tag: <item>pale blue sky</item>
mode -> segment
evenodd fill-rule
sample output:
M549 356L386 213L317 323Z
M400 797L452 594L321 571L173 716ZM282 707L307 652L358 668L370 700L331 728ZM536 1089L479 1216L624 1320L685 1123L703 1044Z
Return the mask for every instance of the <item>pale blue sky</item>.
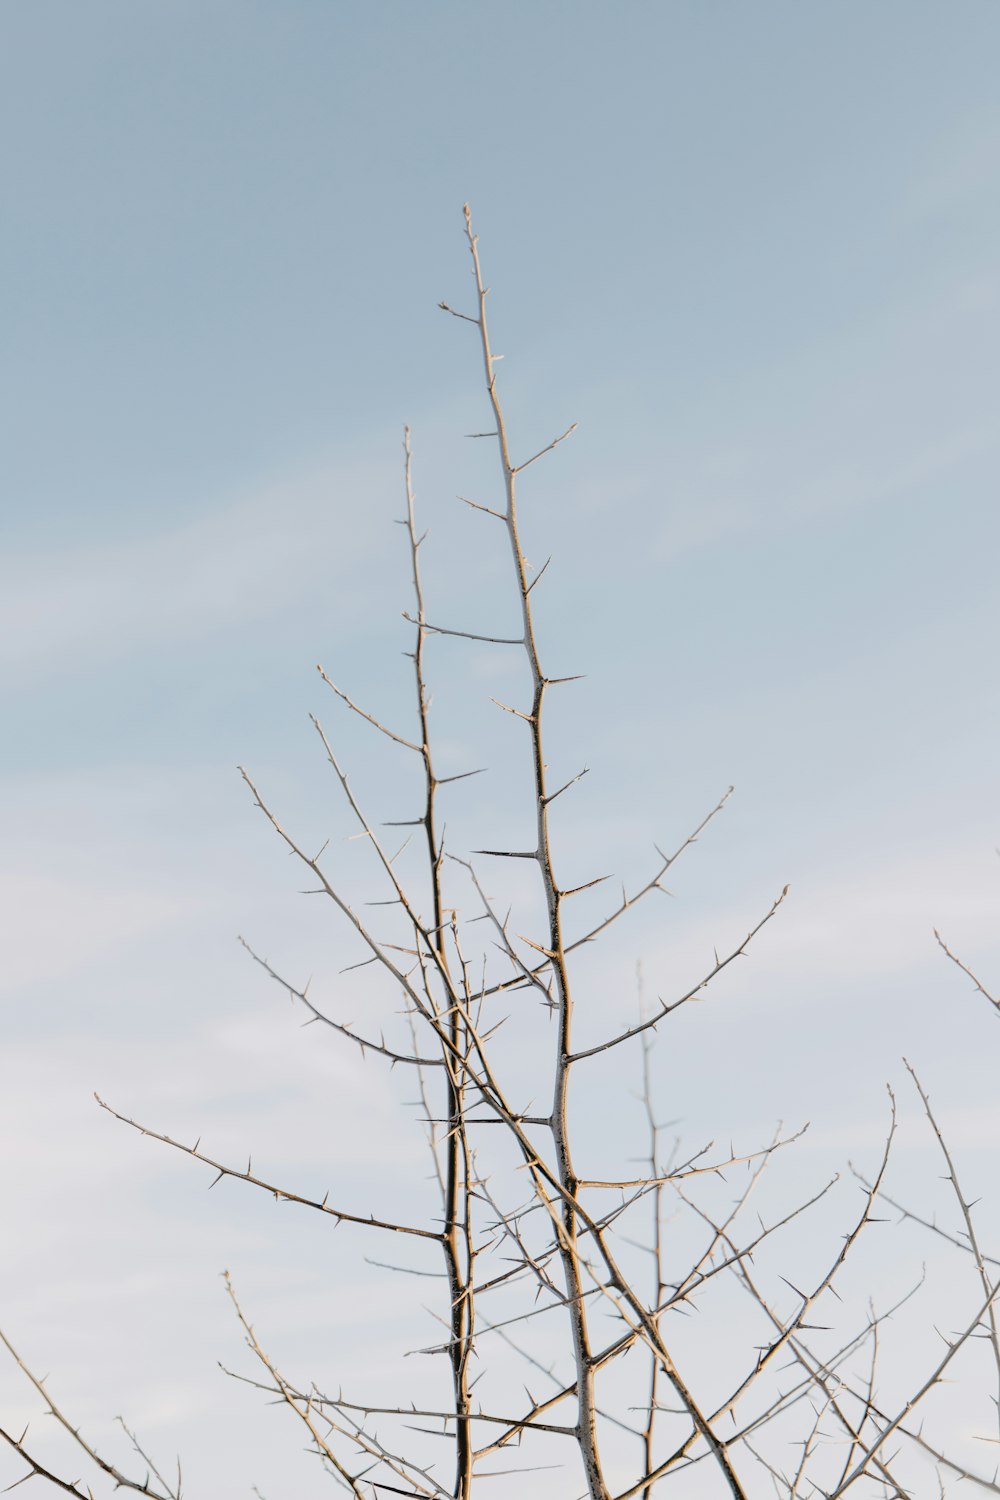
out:
M690 1044L726 1097L725 1129L813 1115L820 1171L870 1140L902 1051L925 1065L975 1163L996 1132L997 1027L933 948L934 921L975 965L1000 974L996 687L1000 342L1000 11L991 3L468 3L10 0L0 7L0 112L3 464L0 666L7 729L0 745L8 1076L4 1097L13 1223L0 1319L104 1421L135 1387L135 1419L169 1448L187 1440L210 1492L227 1497L282 1471L284 1430L267 1438L238 1484L211 1458L210 1423L238 1425L250 1396L217 1392L211 1360L237 1344L211 1273L239 1257L264 1316L310 1322L281 1278L287 1247L243 1205L191 1207L201 1183L117 1134L89 1103L94 1086L182 1134L210 1119L238 1155L250 1127L298 1159L301 1036L231 941L242 930L304 974L337 970L337 951L293 900L295 880L258 825L232 767L244 760L321 843L332 797L309 739L306 710L320 709L374 792L381 764L317 689L317 659L388 712L404 692L399 439L412 423L432 600L474 629L500 620L502 572L455 493L488 494L491 456L461 436L486 424L470 331L436 309L468 297L460 205L473 201L517 450L532 452L574 420L580 431L524 487L529 553L556 555L538 604L555 666L591 674L552 724L553 755L592 766L564 846L583 874L642 871L651 839L677 842L732 781L738 796L677 885L678 902L640 922L598 977L630 1007L636 956L655 990L746 929L787 880L794 894L718 1011L692 1019ZM482 652L463 659L465 698L440 693L446 755L496 734L487 700L505 666ZM668 1077L691 1131L716 1129L718 1103L693 1066ZM172 1344L176 1299L199 1309L199 1396L181 1399L192 1331ZM483 779L454 819L499 817L509 788ZM303 1098L325 1109L329 1078L313 1057ZM149 1340L160 1340L162 1380L135 1376ZM335 1074L346 1121L360 1082ZM69 1206L77 1241L66 1244L54 1202ZM101 1173L102 1215L92 1215L91 1172ZM56 1303L32 1288L40 1264Z

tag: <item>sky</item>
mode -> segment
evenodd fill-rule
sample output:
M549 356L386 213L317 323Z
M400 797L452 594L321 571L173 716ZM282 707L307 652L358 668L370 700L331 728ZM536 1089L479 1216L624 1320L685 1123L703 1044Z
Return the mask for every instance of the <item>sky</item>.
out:
M411 424L430 618L499 635L511 621L506 557L458 495L497 500L493 453L464 436L488 425L472 330L437 307L471 308L461 204L471 202L487 278L506 410L519 455L579 428L523 480L528 557L554 560L537 595L540 633L554 672L587 674L552 710L552 763L590 771L556 821L566 869L636 881L734 785L725 810L678 868L671 899L649 908L581 975L581 1034L635 1015L637 961L650 994L677 993L792 888L750 953L657 1046L663 1108L690 1139L767 1136L777 1119L812 1123L787 1180L804 1191L831 1168L877 1157L888 1081L901 1098L901 1180L913 1201L934 1202L940 1174L901 1059L916 1065L977 1192L995 1185L997 1017L934 943L934 926L986 983L1000 984L997 623L1000 312L1000 14L989 0L598 4L204 0L9 0L0 7L0 273L4 294L0 635L4 1063L0 1326L99 1440L126 1453L111 1421L120 1410L156 1451L184 1453L191 1495L301 1497L327 1492L280 1415L218 1372L243 1352L218 1276L224 1267L296 1370L390 1379L399 1365L390 1334L422 1327L407 1283L377 1281L360 1248L227 1183L208 1196L206 1173L102 1114L93 1092L157 1130L246 1155L366 1206L424 1168L412 1123L399 1135L397 1084L316 1034L234 941L238 935L351 1008L336 973L358 955L344 932L313 906L235 771L245 764L285 818L317 845L349 831L307 714L318 713L379 817L409 816L407 779L320 682L316 663L393 723L410 715L401 435ZM492 773L456 790L448 815L457 851L478 848L523 816L524 737L489 702L520 691L516 664L500 649L440 641L431 652L443 765L457 772L486 752ZM0 1369L0 1408L13 1427L39 1407L11 1364ZM885 1294L934 1247L915 1238L871 1270ZM625 1130L590 1136L588 1147L625 1150ZM996 1192L980 1209L1000 1242ZM344 869L367 892L372 872L360 861ZM900 1358L923 1347L919 1313ZM0 1482L22 1470L0 1455Z

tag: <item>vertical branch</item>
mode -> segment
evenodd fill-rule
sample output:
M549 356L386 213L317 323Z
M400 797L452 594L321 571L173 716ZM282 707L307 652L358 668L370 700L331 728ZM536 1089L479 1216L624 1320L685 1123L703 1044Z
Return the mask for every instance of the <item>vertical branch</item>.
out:
M651 1250L654 1260L654 1294L649 1307L656 1310L662 1306L666 1288L663 1263L662 1202L665 1183L659 1169L659 1139L661 1127L657 1119L653 1103L651 1059L653 1041L651 1032L643 1031L642 1039L643 1106L646 1117L649 1148L649 1175L653 1185L651 1192L652 1240ZM661 1362L654 1351L651 1355L647 1420L642 1436L645 1475L652 1474L654 1467L654 1439L661 1369ZM640 1015L645 1018L645 999L641 962L637 967ZM652 1482L642 1493L642 1500L652 1500L654 1486ZM659 1315L655 1311L651 1314L655 1328L659 1329Z
M512 462L505 420L497 392L494 366L498 358L492 351L486 314L487 288L483 280L476 236L472 230L469 204L463 211L477 294L477 325L504 482L505 509L501 517L507 529L520 601L523 631L521 641L528 663L533 687L531 713L515 712L529 724L536 806L536 849L530 853L540 868L548 911L548 945L546 952L552 975L552 997L558 1018L552 1113L548 1122L553 1134L562 1211L557 1238L564 1273L577 1376L577 1437L591 1500L611 1500L602 1470L596 1426L596 1362L591 1350L583 1280L583 1263L578 1244L579 1224L592 1234L613 1285L631 1308L671 1382L723 1472L735 1500L745 1500L745 1494L728 1457L725 1444L717 1438L679 1374L647 1310L614 1261L604 1236L579 1200L580 1181L574 1167L570 1146L568 1112L570 1072L576 1058L571 1050L573 1003L562 925L562 892L555 877L548 813L550 804L558 792L548 792L542 737L542 716L546 689L554 682L543 673L536 640L526 562L520 538L515 486L519 473L558 445L573 431L573 426L521 465Z
M924 1089L912 1065L904 1058L904 1063L908 1070L918 1093L928 1121L933 1131L947 1166L947 1179L953 1190L962 1214L969 1249L973 1257L981 1287L986 1297L987 1336L991 1347L997 1378L997 1393L994 1399L998 1424L1000 1424L1000 1322L997 1315L995 1300L989 1296L991 1283L986 1266L986 1259L980 1245L972 1214L973 1203L966 1197L959 1183L953 1158L942 1131L931 1108L929 1096Z
M456 1421L456 1471L455 1494L458 1500L468 1500L472 1490L474 1449L469 1414L468 1362L471 1351L471 1248L469 1158L465 1112L465 1076L459 1059L464 1045L462 1015L455 986L450 985L451 1003L444 1019L451 1048L441 1048L447 1074L443 1248L450 1293L450 1338L449 1347ZM430 939L439 973L448 982L445 912L442 885L444 850L436 828L436 795L440 784L434 770L429 733L429 702L424 664L427 629L419 554L423 539L416 533L410 428L404 430L406 517L415 601L416 637L413 658L420 730L419 750L424 770L425 796L422 824L425 835L433 911Z
M477 294L477 319L488 394L492 409L505 490L504 522L508 535L521 609L524 648L532 681L531 713L524 715L530 730L536 809L537 842L534 856L540 869L548 911L547 955L551 962L558 1026L551 1122L560 1182L564 1191L559 1249L565 1278L578 1382L578 1438L590 1496L595 1500L608 1500L609 1492L602 1471L596 1431L595 1377L578 1252L576 1195L579 1186L570 1148L568 1113L573 1005L562 928L562 895L555 876L548 815L549 805L542 737L542 715L548 680L543 672L535 634L526 561L520 538L515 485L520 468L512 460L504 415L496 389L495 363L498 357L492 351L486 313L487 288L484 283L478 252L478 237L473 233L469 205L464 206L465 223Z

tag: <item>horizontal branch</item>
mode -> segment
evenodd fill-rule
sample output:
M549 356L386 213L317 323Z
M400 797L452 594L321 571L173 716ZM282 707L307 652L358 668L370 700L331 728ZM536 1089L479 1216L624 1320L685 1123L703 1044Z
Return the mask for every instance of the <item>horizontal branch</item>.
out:
M380 721L357 704L335 683L330 679L321 665L317 664L317 671L322 679L347 706L392 741L419 754L423 752L420 746L391 730Z
M519 1419L489 1413L479 1410L471 1410L459 1418L454 1411L401 1407L380 1407L331 1398L317 1393L311 1398L317 1406L328 1406L333 1409L355 1411L367 1416L419 1417L453 1423L460 1419L489 1424L510 1425ZM558 1424L535 1422L527 1424L533 1430L566 1437L576 1436L574 1427Z
M543 456L552 451L569 437L578 428L578 423L574 422L561 434L545 447L537 452L530 458L513 469L515 475L521 473Z
M448 303L441 301L438 305L439 309L444 311L461 320L470 322L478 327L479 323L478 319L469 315L462 313L451 307Z
M431 634L462 638L487 643L520 646L524 644L522 637L514 638L507 638L495 637L483 634L436 626L418 619L404 611L402 617L412 624L416 625Z
M470 778L487 772L488 768L482 767L468 771L437 778L437 785L442 786Z
M767 913L750 931L739 946L722 959L717 959L712 969L697 985L673 1002L665 1003L661 1001L660 1008L649 1016L611 1039L590 1048L578 1050L571 1055L570 1061L575 1062L609 1050L653 1028L668 1015L696 997L715 977L738 957L744 955L751 941L773 917L789 892L790 886L786 885Z
M940 935L939 931L935 928L934 935L939 945L950 960L967 975L977 989L995 1008L1000 1014L1000 999L989 992L971 969L949 948Z
M506 517L504 513L479 502L474 501L460 494L457 498L472 509L489 515L501 521L506 522Z
M385 1045L384 1041L375 1042L354 1032L349 1024L337 1022L320 1010L309 997L306 989L300 990L275 971L269 962L256 953L247 941L241 935L237 940L254 961L278 984L287 992L290 998L300 1001L310 1013L314 1021L322 1023L352 1042L364 1053L369 1050L393 1062L420 1067L436 1067L445 1066L443 1058L428 1058L417 1055L399 1053ZM364 961L365 966L375 960L369 959Z
M402 1233L439 1242L444 1238L442 1232L380 1220L372 1216L359 1215L329 1206L326 1196L321 1201L304 1196L261 1179L252 1173L250 1163L245 1171L224 1164L199 1151L199 1141L192 1148L164 1134L157 1132L116 1110L95 1093L94 1097L103 1109L144 1136L157 1140L211 1167L218 1175L212 1185L226 1177L246 1182L272 1195L276 1200L293 1202L326 1214L337 1220L396 1233Z
M542 800L544 805L549 805L553 802L566 791L578 782L589 773L589 767L585 767L579 772L564 783L555 791L551 793L546 793Z
M471 852L479 855L504 858L538 860L538 850L528 851L514 851L490 849L479 849Z

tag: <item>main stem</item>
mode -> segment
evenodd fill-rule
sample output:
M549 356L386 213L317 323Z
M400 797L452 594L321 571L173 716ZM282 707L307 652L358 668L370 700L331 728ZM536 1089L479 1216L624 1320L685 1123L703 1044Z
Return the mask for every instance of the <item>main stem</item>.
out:
M447 1078L445 1165L443 1189L445 1220L443 1246L450 1297L450 1355L456 1423L456 1500L468 1500L472 1493L474 1453L471 1427L468 1370L473 1330L471 1243L469 1233L469 1172L463 1074L459 1060L463 1046L460 1008L451 995L446 1027L451 1049L443 1051ZM420 543L415 524L410 433L407 427L404 438L407 527L410 542L417 625L414 661L420 728L420 751L425 773L425 804L422 818L432 887L433 925L430 937L439 971L448 983L448 964L445 939L446 926L442 892L443 850L436 831L435 807L438 784L432 761L428 720L428 697L423 663L426 629L419 555ZM467 1255L463 1265L461 1243L464 1239Z
M590 1344L577 1241L577 1215L574 1201L579 1188L571 1154L568 1125L568 1103L573 1005L562 932L561 893L554 876L548 816L549 801L542 741L542 712L548 680L542 671L534 630L526 565L519 533L516 503L516 468L511 459L505 421L496 390L495 374L486 313L487 289L483 282L476 235L472 231L470 210L466 204L464 214L478 297L478 323L488 392L494 416L506 498L504 519L510 543L521 606L524 648L528 660L533 687L530 729L537 816L536 858L542 875L548 910L550 957L558 1030L551 1123L560 1182L564 1192L559 1250L564 1274L577 1373L578 1406L577 1435L591 1500L611 1500L602 1471L596 1431L595 1370Z

